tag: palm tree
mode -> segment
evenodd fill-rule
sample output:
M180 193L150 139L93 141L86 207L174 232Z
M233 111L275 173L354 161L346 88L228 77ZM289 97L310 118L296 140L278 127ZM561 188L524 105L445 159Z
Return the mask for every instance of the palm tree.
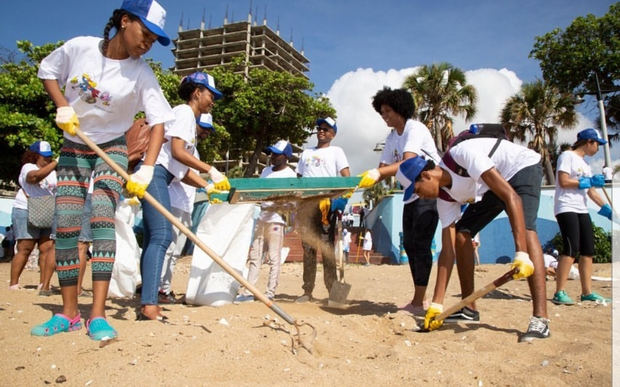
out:
M509 98L501 113L501 122L508 131L511 138L523 141L529 138L528 147L537 151L542 157L547 183L551 185L555 184L553 169L551 163L551 155L555 152L549 151L551 147L555 148L558 127L571 128L577 123L577 116L575 111L576 97L569 93L562 93L556 88L545 83L540 80L523 85L520 92Z
M438 149L443 152L448 141L454 134L452 129L453 123L453 117L464 113L466 121L470 120L476 113L475 105L477 98L476 90L472 85L468 85L463 71L445 62L439 64L425 65L415 73L406 78L403 86L411 91L415 101L417 117L430 129Z

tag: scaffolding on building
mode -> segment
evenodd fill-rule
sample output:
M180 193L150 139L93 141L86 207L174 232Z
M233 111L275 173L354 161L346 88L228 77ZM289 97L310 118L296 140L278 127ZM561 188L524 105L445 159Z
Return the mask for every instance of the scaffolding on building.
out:
M307 78L309 60L304 55L303 46L300 52L294 48L292 39L288 42L280 36L279 27L274 31L267 24L266 16L262 21L262 25L258 25L250 12L246 21L229 22L227 15L222 26L213 28L205 28L204 15L200 28L184 30L181 23L178 28L178 37L173 40L176 47L172 49L175 60L175 64L172 71L181 76L197 71L208 71L218 66L230 64L235 57L244 55L245 59L244 73L247 77L252 68L263 68L276 71L282 71Z

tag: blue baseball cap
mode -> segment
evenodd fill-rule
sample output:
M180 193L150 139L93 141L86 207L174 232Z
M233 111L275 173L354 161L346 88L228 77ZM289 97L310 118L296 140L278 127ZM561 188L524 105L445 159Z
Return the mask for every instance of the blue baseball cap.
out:
M51 147L49 143L45 141L37 141L30 145L29 150L39 154L40 155L44 157L51 157L53 154Z
M187 82L191 82L196 84L200 84L210 90L214 95L215 100L223 98L223 94L216 88L214 77L207 73L201 72L195 72L186 76L182 79L181 83Z
M417 155L416 157L410 158L401 163L397 172L396 177L404 189L404 194L403 201L408 201L414 193L415 182L421 172L427 164L427 160Z
M328 125L332 128L333 128L334 132L337 132L337 127L336 122L333 118L329 117L325 117L327 118L321 118L316 121L316 125L318 126L322 124L322 123L326 123Z
M598 131L592 128L588 128L581 131L580 131L577 135L578 142L580 140L594 140L598 142L598 143L602 145L607 143L607 141L601 137Z
M275 144L268 147L265 151L265 153L284 154L287 158L291 158L292 156L292 147L290 143L288 141L284 140L280 140Z
M158 42L164 46L168 46L170 43L170 39L164 31L166 12L164 8L155 0L124 0L121 6L122 9L139 18L141 21L149 31L158 36Z
M211 131L215 132L215 129L213 125L212 116L210 113L205 113L207 114L202 114L198 117L196 121L198 125L202 128L211 130Z

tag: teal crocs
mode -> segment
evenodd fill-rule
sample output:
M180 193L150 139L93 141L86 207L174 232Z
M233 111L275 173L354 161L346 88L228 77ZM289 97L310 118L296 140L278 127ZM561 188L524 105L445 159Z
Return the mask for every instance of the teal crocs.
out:
M564 290L560 290L554 294L554 296L551 301L555 304L560 305L574 305L575 303L566 293Z
M104 340L108 340L113 339L117 337L117 333L115 329L111 327L105 318L101 317L96 317L96 318L88 320L86 324L88 334L91 339L99 341Z
M31 329L31 335L36 336L51 336L58 333L62 332L66 332L78 330L82 328L81 317L79 313L75 318L71 319L67 316L62 314L55 314L51 319L44 323L36 326Z
M604 297L597 293L593 292L592 293L585 295L581 295L580 299L582 300L580 301L607 302L605 303L611 302L611 299L607 298Z

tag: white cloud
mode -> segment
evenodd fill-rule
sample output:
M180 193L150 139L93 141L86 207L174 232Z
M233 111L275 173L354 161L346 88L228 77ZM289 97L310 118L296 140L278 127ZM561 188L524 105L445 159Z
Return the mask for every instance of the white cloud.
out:
M343 148L351 166L351 174L355 175L378 165L379 153L372 151L377 143L383 142L390 130L370 103L376 92L385 86L396 88L401 87L406 77L415 71L417 67L398 70L378 71L362 68L346 73L334 82L327 95L337 112L338 134L332 143ZM493 69L478 69L465 72L468 83L474 85L478 91L477 113L472 122L498 122L501 110L507 99L519 91L522 82L513 71L504 68L499 70ZM589 119L580 114L578 126L570 130L560 130L558 143L566 142L573 143L578 131L594 125ZM457 133L469 126L462 117L456 117L454 129ZM316 138L312 135L305 146L315 146Z

